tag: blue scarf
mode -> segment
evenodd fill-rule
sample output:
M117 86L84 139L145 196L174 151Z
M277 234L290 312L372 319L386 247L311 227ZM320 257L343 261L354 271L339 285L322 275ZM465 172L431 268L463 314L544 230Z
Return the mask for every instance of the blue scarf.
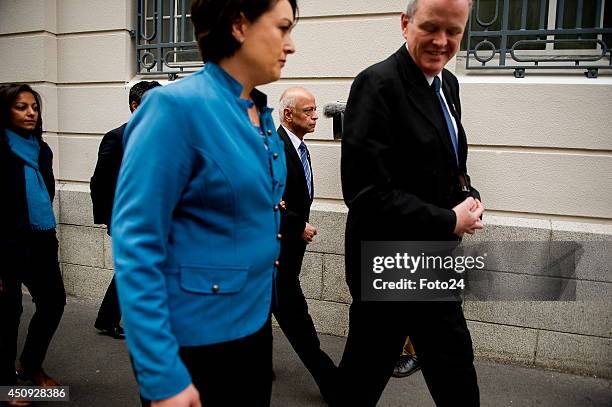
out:
M38 162L40 146L37 140L31 134L26 138L22 137L10 130L6 129L8 144L14 154L24 162L25 185L30 225L32 229L41 231L55 229L56 223L50 198L43 178L39 168Z

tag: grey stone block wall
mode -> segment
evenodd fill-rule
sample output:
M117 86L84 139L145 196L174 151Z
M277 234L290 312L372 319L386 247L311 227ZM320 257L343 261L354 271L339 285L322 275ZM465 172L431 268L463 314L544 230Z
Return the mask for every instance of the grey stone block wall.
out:
M464 310L472 336L476 356L494 360L612 378L612 254L587 245L576 267L576 280L579 301L557 302L513 301L484 302L468 301L464 302ZM93 224L88 186L60 185L56 207L60 223L59 228L61 264L68 294L86 301L100 303L112 275L112 257L111 242L104 228ZM318 230L317 240L308 246L300 279L317 330L322 333L343 336L348 333L348 311L351 300L344 278L344 232L346 213L343 207L326 204L315 204L310 221ZM472 242L487 241L507 242L512 241L542 242L559 241L612 241L612 226L606 225L489 216L485 218L486 226L484 232L467 240ZM544 256L527 244L521 257L524 262L511 263L517 259L506 259L507 263L529 274L533 256Z
M103 229L90 227L65 224L61 224L59 234L59 242L62 248L61 257L62 262L69 264L73 264L100 268L104 268L104 235L105 233Z
M612 275L612 253L597 251L587 245L576 267L577 301L563 302L509 301L487 302L465 301L464 310L472 336L476 356L506 362L557 369L566 371L612 378L612 286L610 282ZM482 233L467 238L466 242L500 242L499 247L503 248L503 242L602 241L612 240L612 227L607 225L561 222L533 219L493 217L485 217L486 226ZM318 229L317 242L308 246L309 253L323 256L323 300L341 304L350 304L351 298L344 280L344 227L346 219L346 211L313 210L311 222ZM555 253L542 252L540 245L521 244L522 251L518 255L509 253L507 258L501 258L502 269L524 273L540 273L536 264L547 264ZM316 328L327 326L330 316L321 316L319 307L313 316L322 318ZM322 304L326 313L343 312L344 308L331 307L329 302ZM337 321L346 320L347 314L331 319Z
M323 254L324 273L323 274L323 300L344 303L351 303L351 297L345 280L344 265L344 256L333 254Z
M586 374L600 376L606 378L611 378L612 364L612 339L601 337L571 334L561 332L549 331L540 331L539 336L535 362L537 366L552 368Z
M470 320L468 320L468 325L472 338L474 348L475 356L494 360L505 361L527 365L534 365L537 346L538 334L537 330L522 327L487 323Z
M58 237L60 244L60 262L67 294L84 301L99 304L102 300L113 274L113 266L110 239L107 235L105 227L93 224L92 206L88 185L64 185L60 184L57 193L58 211L57 215L59 220Z
M302 266L302 270L300 274L300 282L304 295L308 298L320 300L322 298L323 286L324 286L323 275L323 255L318 253L306 253L303 260Z
M100 303L104 295L113 275L113 270L63 263L62 268L64 283L67 294L78 298L87 302Z

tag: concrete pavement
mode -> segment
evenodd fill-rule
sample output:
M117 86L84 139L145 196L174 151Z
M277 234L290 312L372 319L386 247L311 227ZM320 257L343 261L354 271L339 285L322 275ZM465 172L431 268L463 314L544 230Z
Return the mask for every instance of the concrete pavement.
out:
M125 342L98 334L92 325L98 310L96 306L77 302L69 297L63 319L52 343L44 366L46 371L63 384L70 387L70 403L38 403L34 405L66 405L82 407L136 407L140 405L137 393L137 386L131 371ZM477 361L476 366L478 372L482 406L595 407L612 407L612 381L529 368L500 364L487 361ZM273 385L272 407L289 407L324 406L314 382L297 357L279 329L274 330L274 365L277 378ZM391 379L379 404L380 407L418 406L429 407L434 406L420 371L409 378ZM337 363L340 359L346 339L332 336L321 336L322 346ZM24 296L24 312L20 329L20 347L23 342L28 323L34 308L29 296ZM249 380L249 372L238 372L235 379L238 392L243 380Z

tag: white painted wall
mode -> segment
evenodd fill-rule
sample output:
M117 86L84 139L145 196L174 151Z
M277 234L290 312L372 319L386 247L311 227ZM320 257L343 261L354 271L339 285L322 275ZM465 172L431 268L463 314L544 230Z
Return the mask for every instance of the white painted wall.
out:
M581 71L547 74L528 71L525 79L515 79L510 71L495 75L466 72L459 59L451 62L449 68L457 74L462 90L463 121L471 147L468 164L474 184L481 191L486 208L498 214L553 219L568 219L612 224L612 81L612 75L603 71L598 79L586 79ZM303 3L301 20L293 31L298 52L289 59L280 82L263 87L274 104L285 87L295 85L306 86L316 95L319 106L338 100L346 100L352 79L361 70L391 54L402 44L399 16L405 1L382 2L314 1ZM339 162L340 150L338 142L332 142L332 120L320 118L316 132L309 136L314 170L317 199L341 201Z
M100 138L104 133L126 121L129 117L127 82L135 76L134 47L128 31L134 27L135 0L106 0L102 2L89 0L4 0L0 2L0 53L4 56L0 63L0 82L29 82L40 92L43 99L43 115L45 135L54 152L55 157L54 164L56 177L62 182L87 182L93 173Z

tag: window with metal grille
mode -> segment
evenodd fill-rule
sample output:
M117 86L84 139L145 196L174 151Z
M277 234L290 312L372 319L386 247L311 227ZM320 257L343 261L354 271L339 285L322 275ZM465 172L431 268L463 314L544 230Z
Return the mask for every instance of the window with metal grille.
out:
M171 78L182 72L194 70L203 65L202 64L189 12L191 0L137 0L138 22L136 32L136 46L138 70L139 74L168 74Z
M474 0L473 8L462 44L462 49L466 51L466 69L514 69L516 77L523 77L526 69L582 69L591 77L596 77L599 69L612 69L610 45L612 47L612 4L609 0Z

